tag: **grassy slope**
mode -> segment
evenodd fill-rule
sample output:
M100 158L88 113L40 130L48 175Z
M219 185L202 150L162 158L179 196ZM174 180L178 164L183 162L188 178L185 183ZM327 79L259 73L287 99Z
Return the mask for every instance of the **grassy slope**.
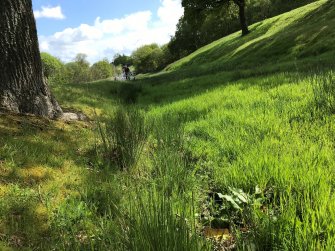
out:
M210 190L230 194L228 187L240 188L252 195L258 185L264 196L261 206L246 206L244 215L238 217L250 231L239 238L239 227L236 232L239 248L257 246L258 250L302 250L331 249L334 245L335 208L333 189L335 175L333 151L334 147L334 118L323 105L315 103L315 89L306 71L315 68L333 68L335 51L334 36L335 14L333 1L320 1L285 14L253 25L251 34L243 38L237 33L212 43L168 67L166 71L141 80L135 84L142 84L142 92L135 107L146 110L149 118L165 122L153 132L152 138L161 139L179 130L183 131L182 151L187 152L189 173L181 178L183 173L174 166L176 156L170 153L165 158L171 161L166 179L172 181L180 179L178 186L187 184L187 192L200 188L202 192L195 195L197 201L204 197ZM109 214L102 216L98 213L102 200L109 211L111 202L123 207L134 190L140 198L145 189L138 189L136 184L162 182L157 173L149 171L153 168L150 150L144 155L138 168L130 172L102 171L94 153L96 133L90 123L67 123L38 120L33 118L0 115L0 196L0 239L5 246L47 249L51 246L69 250L97 248L103 250L120 247L117 239L119 222ZM92 116L96 113L112 114L117 105L115 101L116 83L103 81L80 86L72 85L54 87L54 91L63 106L82 110ZM220 212L222 217L237 217L238 212ZM180 204L177 196L175 203Z
M252 33L242 39L239 32L233 34L216 41L200 49L188 56L168 66L165 71L150 77L144 81L151 84L149 92L154 93L157 87L157 92L147 103L152 103L165 101L169 102L189 96L195 95L216 87L241 78L264 75L274 72L284 72L297 71L304 72L313 70L317 67L323 68L327 67L334 68L335 46L334 42L335 34L333 27L335 23L334 3L330 1L319 1L317 2L282 15L255 24L251 26Z
M225 70L248 69L266 65L271 65L281 63L294 62L300 59L313 59L314 56L320 57L324 56L329 59L334 58L335 48L333 41L335 37L335 32L333 28L335 16L333 9L335 5L330 1L325 4L325 1L320 1L276 17L271 18L255 24L250 27L251 34L240 39L240 32L235 33L214 42L200 49L186 57L168 66L167 70L181 69L192 66L206 69Z

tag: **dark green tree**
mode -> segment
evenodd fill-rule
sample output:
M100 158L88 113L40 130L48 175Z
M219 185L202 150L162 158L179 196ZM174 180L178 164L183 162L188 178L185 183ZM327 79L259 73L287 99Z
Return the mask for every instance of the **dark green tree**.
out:
M74 58L74 62L72 62L65 64L65 70L66 82L71 83L83 83L88 82L92 80L91 75L90 68L90 64L87 60L87 55L80 53Z
M126 65L130 66L133 65L133 60L131 56L128 56L124 54L120 55L122 54L116 54L113 59L113 64L116 66L122 65Z
M249 32L248 25L247 25L245 9L246 9L246 1L244 0L182 0L182 5L185 9L185 13L187 13L187 11L190 11L197 15L202 11L205 10L212 10L218 8L219 8L223 5L229 5L231 1L232 2L237 6L239 10L239 14L240 24L242 32L242 36L247 35Z
M177 25L176 33L171 39L167 46L168 46L169 50L172 55L173 59L176 60L185 56L199 48L201 44L201 34L199 31L202 21L201 12L197 18L194 18L193 11L189 11L185 10L184 16L180 19Z
M153 72L159 70L162 65L162 63L164 59L164 53L161 47L160 47L156 44L151 44L149 45L145 45L140 47L132 53L132 56L135 68L138 73L142 73Z

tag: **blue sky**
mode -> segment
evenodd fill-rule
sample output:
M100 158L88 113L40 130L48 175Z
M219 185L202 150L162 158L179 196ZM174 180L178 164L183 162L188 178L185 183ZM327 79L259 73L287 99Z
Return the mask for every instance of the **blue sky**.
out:
M66 62L71 61L77 53L86 53L90 62L94 62L106 57L111 60L114 54L119 53L129 54L138 47L142 45L155 42L159 44L163 44L169 41L170 37L174 34L176 25L183 12L181 5L180 0L123 0L121 1L109 0L33 0L33 7L37 25L41 51L48 52Z

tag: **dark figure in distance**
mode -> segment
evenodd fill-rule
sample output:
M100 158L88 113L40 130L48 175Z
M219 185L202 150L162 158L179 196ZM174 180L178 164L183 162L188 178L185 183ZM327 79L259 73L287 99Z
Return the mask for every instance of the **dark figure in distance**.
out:
M130 70L127 64L124 69L126 80L130 80Z

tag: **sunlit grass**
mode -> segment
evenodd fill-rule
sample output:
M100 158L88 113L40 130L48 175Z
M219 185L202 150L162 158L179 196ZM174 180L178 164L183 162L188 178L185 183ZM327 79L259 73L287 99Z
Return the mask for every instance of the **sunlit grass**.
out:
M334 73L329 70L334 53L333 32L330 28L335 19L331 1L319 1L313 4L252 26L252 33L242 39L236 34L223 38L170 66L169 71L147 76L130 84L102 81L78 85L52 86L54 92L63 108L83 112L94 121L76 122L51 121L27 116L0 115L0 250L11 250L206 250L209 241L205 241L203 228L223 228L232 243L222 241L221 245L235 244L238 250L332 250L335 244L334 179L335 172L334 139ZM109 123L108 136L113 143L102 152L104 137L99 136L99 128L95 120ZM106 159L116 152L120 159L111 165L106 165ZM237 197L244 193L249 200L242 203ZM235 66L243 57L245 62L240 66ZM135 150L129 155L126 148Z

